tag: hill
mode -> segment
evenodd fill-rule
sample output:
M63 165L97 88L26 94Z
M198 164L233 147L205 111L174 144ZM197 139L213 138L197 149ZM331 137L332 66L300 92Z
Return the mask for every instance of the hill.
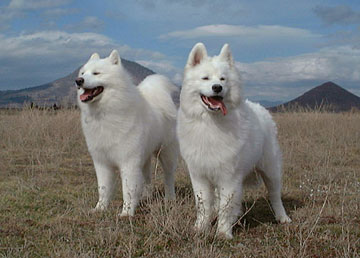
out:
M270 108L271 111L279 111L290 110L295 108L320 109L324 107L328 110L338 112L344 111L348 111L354 108L360 109L360 98L336 84L332 82L327 82L306 92L302 95L290 101L275 107Z
M55 81L38 86L17 90L0 91L0 107L22 107L24 103L33 103L40 106L51 106L55 104L59 105L68 104L72 105L76 104L76 87L74 86L74 82L80 68L75 70L75 71L68 75ZM135 84L138 84L147 76L155 73L153 71L135 62L122 59L122 63L131 75Z

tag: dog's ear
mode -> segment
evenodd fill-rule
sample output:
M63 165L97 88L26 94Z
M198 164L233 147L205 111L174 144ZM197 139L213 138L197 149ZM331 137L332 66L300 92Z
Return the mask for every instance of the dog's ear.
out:
M190 53L188 59L186 67L193 67L201 63L202 60L207 57L207 51L205 45L202 43L197 43L193 48Z
M232 55L229 44L224 44L224 45L221 50L219 56L221 59L227 62L232 66L234 65L234 63Z
M113 50L109 56L109 58L112 64L117 65L121 63L121 60L119 54L117 50Z
M100 59L100 57L98 53L93 53L90 58L89 60L96 60Z

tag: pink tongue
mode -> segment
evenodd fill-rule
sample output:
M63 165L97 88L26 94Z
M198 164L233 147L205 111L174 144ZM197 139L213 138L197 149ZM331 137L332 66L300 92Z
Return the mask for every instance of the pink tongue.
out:
M92 90L85 90L85 91L81 96L80 94L80 99L81 101L85 101L92 93Z
M227 114L227 110L225 104L220 100L216 98L208 97L208 101L212 104L212 106L219 108L220 108L224 116Z

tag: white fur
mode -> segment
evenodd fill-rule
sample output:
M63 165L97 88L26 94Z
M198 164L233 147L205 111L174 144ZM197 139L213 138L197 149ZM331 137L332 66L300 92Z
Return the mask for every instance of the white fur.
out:
M202 231L209 228L213 211L218 211L218 233L223 234L227 238L232 238L232 227L242 212L241 204L243 183L246 177L257 167L261 170L261 176L268 190L270 201L276 217L281 223L290 222L290 218L286 214L281 199L281 172L282 168L281 153L277 139L277 133L276 126L269 113L266 109L259 105L243 99L240 78L234 64L229 46L225 44L218 56L208 58L205 46L201 43L197 43L192 50L185 68L183 85L180 97L180 108L178 114L177 132L182 156L186 163L190 174L196 201L197 211L196 229ZM228 112L225 116L219 111L209 110L202 102L200 94L211 96L213 84L219 84L224 88L221 93ZM215 195L218 195L219 201L216 206Z
M84 78L84 87L91 88L98 86L104 86L104 92L89 102L84 103L79 100L79 95L84 91L81 87L78 91L78 103L81 109L81 116L82 126L88 148L93 160L97 176L99 197L95 210L103 210L109 205L114 188L115 172L120 171L122 183L123 203L122 216L133 216L142 194L149 194L148 187L151 177L151 155L161 150L159 156L164 170L165 190L166 199L175 199L174 182L174 173L177 161L178 151L175 128L177 109L170 95L178 89L166 77L159 75L148 76L137 88L132 82L127 72L123 67L118 53L114 50L108 58L101 59L97 53L93 54L90 59L80 70L79 77Z

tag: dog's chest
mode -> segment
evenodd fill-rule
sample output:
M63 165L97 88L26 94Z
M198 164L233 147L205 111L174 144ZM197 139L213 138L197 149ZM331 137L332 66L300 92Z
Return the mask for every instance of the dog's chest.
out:
M105 152L103 153L110 152L120 143L124 141L123 137L126 123L118 120L109 116L97 117L93 117L87 116L82 118L82 123L83 129L87 144L90 152Z
M183 124L179 129L179 134L180 146L182 154L187 161L192 161L199 166L213 168L221 166L228 163L232 163L233 164L237 162L240 151L243 145L242 140L239 134L239 129L223 124L221 125L213 123L198 122L194 123Z

